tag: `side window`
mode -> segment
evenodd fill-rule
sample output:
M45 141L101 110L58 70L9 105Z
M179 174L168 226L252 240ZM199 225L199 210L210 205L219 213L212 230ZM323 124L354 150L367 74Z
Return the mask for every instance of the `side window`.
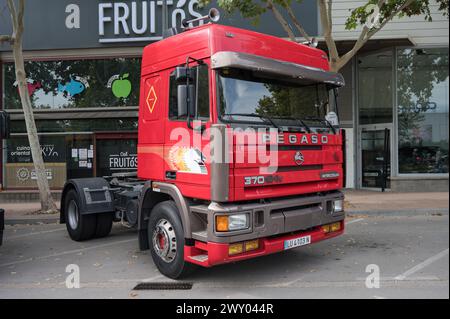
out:
M174 72L172 72L170 76L169 91L169 119L174 120L181 118L178 114L178 110L177 89L177 83L175 74L175 70Z
M209 97L209 85L208 66L204 64L199 66L198 65L197 92L198 99L197 110L197 118L201 119L208 120L210 116Z
M209 97L209 77L208 66L205 64L193 67L194 73L194 78L191 84L195 84L195 90L197 98L197 111L196 118L204 120L209 120L210 116ZM188 116L185 114L179 114L178 101L178 85L185 83L178 83L176 77L176 73L177 72L173 71L170 76L169 85L169 120L185 120Z

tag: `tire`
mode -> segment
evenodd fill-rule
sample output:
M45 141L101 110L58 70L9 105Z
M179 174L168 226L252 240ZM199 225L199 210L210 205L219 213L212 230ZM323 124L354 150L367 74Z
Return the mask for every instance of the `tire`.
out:
M96 215L97 219L96 223L95 238L101 238L105 237L109 235L111 231L113 223L113 219L114 217L113 213L102 213Z
M90 239L94 237L96 232L97 224L97 220L96 215L82 215L79 210L80 205L80 201L77 192L74 190L70 190L65 197L64 206L66 225L70 238L75 241L82 241Z
M151 212L148 224L148 237L152 258L159 271L164 275L173 279L180 279L189 275L195 269L195 265L184 261L184 233L180 215L174 201L165 201L156 205Z

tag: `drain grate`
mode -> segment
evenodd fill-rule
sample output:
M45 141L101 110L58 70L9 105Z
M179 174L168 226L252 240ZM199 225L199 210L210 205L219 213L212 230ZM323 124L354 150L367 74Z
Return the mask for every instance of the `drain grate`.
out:
M132 289L135 290L188 290L192 289L193 285L193 283L183 282L143 282L138 284Z

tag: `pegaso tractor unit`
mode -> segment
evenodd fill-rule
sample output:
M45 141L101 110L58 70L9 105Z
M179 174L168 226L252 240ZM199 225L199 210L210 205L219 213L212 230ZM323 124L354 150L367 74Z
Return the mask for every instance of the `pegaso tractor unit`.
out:
M344 85L343 76L330 72L326 53L309 45L296 43L256 32L210 23L194 27L194 20L183 22L183 31L179 33L174 29L166 29L163 40L146 46L142 56L138 136L138 173L119 173L109 177L68 180L62 193L61 218L73 240L80 241L107 236L110 232L114 221L121 221L137 228L140 250L148 250L161 273L170 278L180 278L196 266L210 267L266 255L332 238L344 232L343 194L339 191L343 186L343 135L339 125L337 105L337 89ZM213 8L205 19L217 20L219 12Z

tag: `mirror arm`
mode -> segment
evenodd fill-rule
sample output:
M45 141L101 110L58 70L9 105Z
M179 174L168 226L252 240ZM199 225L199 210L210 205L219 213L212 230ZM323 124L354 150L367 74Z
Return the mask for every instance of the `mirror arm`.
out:
M339 112L339 107L338 102L339 94L339 90L338 88L334 88L333 90L334 94L334 102L335 112L337 116L337 117L340 121Z
M190 74L187 73L190 72L189 67L189 58L188 56L186 63L186 69L185 67L186 73L186 86L187 90L186 95L186 102L187 120L187 127L190 129L192 129L191 120L190 103L190 99L189 78Z
M197 62L199 66L204 64L204 61L193 58L187 55L185 68L186 70L186 82L188 90L186 95L187 113L187 126L189 129L193 129L191 122L192 120L190 109L190 105L189 100L190 102L189 85L189 74L188 76L189 64L191 62ZM195 118L195 113L194 116Z

